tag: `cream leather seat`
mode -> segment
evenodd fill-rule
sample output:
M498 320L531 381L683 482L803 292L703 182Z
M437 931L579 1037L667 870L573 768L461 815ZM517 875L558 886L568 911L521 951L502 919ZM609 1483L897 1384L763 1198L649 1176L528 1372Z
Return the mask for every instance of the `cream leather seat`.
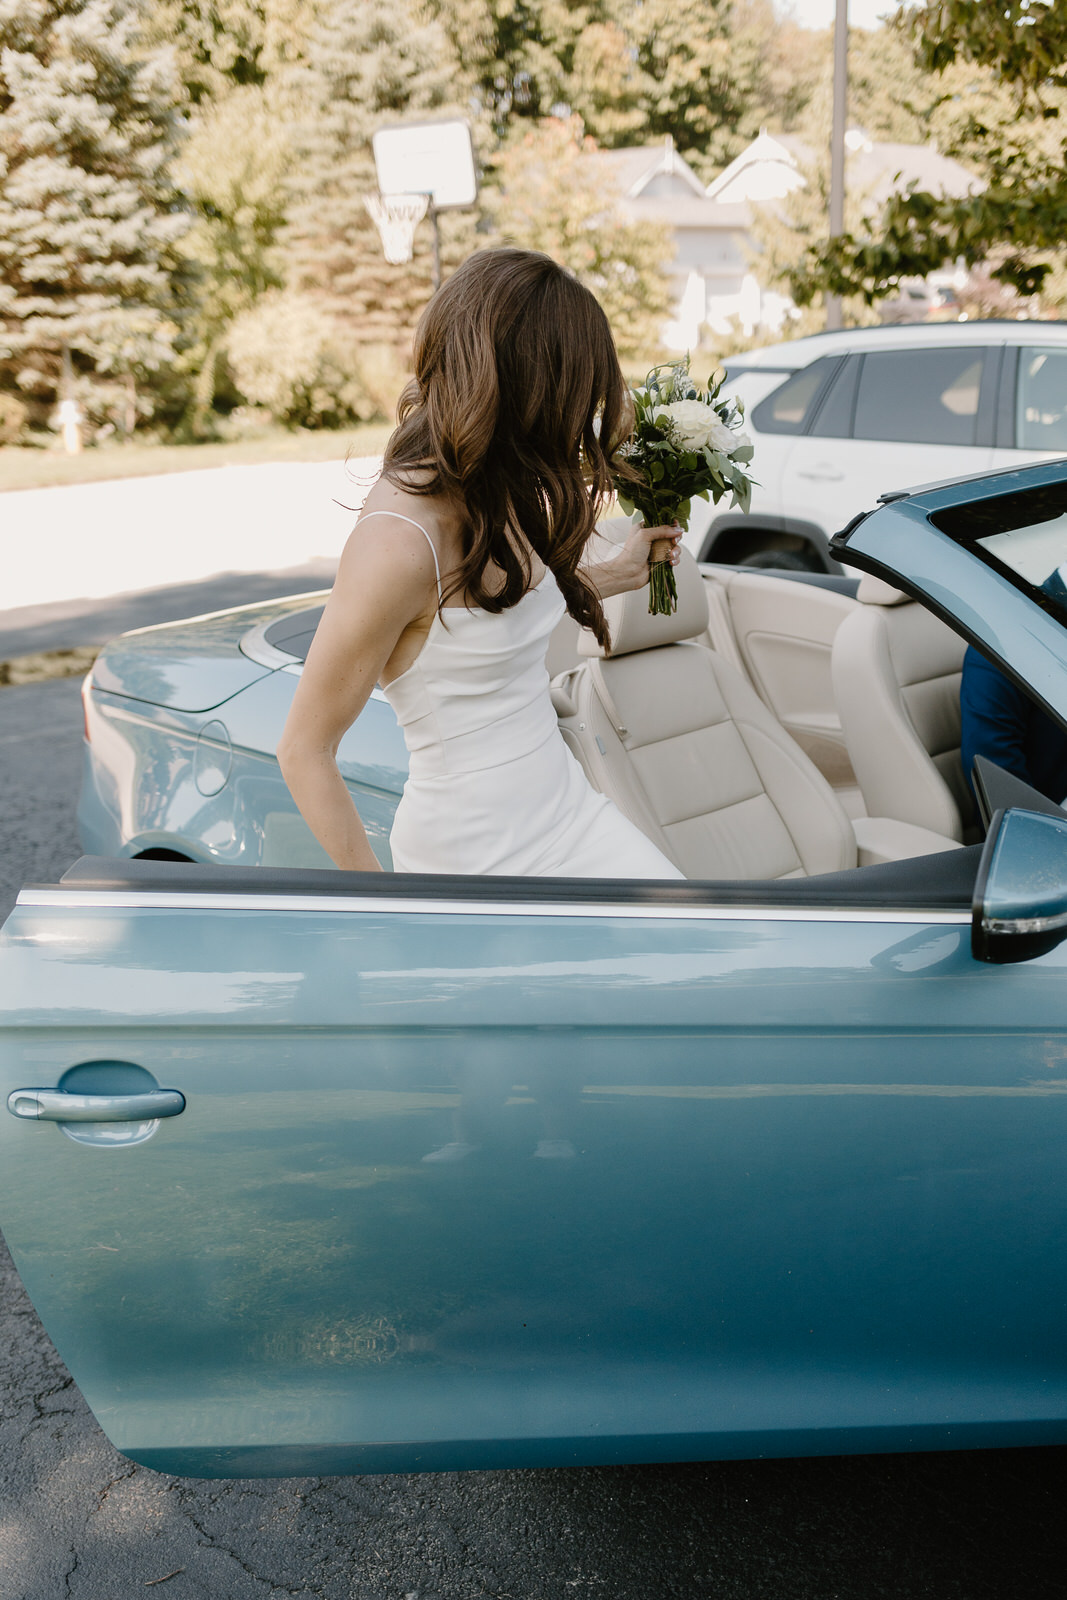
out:
M976 837L976 810L961 767L960 677L966 642L919 604L875 577L863 576L857 595L859 603L837 630L831 651L834 694L851 761L868 812L933 830L959 841Z
M563 734L593 781L691 878L720 879L799 877L953 848L953 840L891 823L878 835L881 819L862 819L870 834L861 851L855 828L816 767L776 720L740 672L700 640L708 628L708 608L700 573L691 555L684 550L677 570L680 606L673 617L651 617L647 610L647 589L616 597L604 603L613 647L605 654L587 630L578 637L583 662L553 681L554 698Z

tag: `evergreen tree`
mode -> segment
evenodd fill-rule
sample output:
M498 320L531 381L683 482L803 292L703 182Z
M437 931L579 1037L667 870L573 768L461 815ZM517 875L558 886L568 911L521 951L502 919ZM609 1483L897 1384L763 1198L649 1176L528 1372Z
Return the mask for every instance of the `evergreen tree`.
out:
M80 380L81 398L97 415L117 398L108 375L123 375L124 383L157 371L169 361L176 333L172 279L176 242L188 226L166 172L175 137L176 85L169 55L139 48L140 0L10 0L0 12L0 384L29 401L35 422L45 421L56 397L65 360Z
M399 267L386 264L377 232L366 210L363 198L377 190L371 136L380 126L392 122L463 115L466 108L456 106L457 65L444 30L434 21L425 19L416 0L337 0L313 34L300 84L304 118L299 132L285 244L288 285L294 292L315 295L358 347L374 347L378 361L384 346L406 361L411 332L432 290L430 230L424 222L417 232L413 262ZM440 218L446 267L460 259L473 247L473 221L466 214L445 214Z

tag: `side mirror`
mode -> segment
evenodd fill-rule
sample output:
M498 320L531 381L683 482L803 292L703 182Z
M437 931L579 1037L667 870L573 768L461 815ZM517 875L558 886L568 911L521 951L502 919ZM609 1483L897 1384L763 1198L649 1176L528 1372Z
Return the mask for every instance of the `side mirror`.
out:
M1001 964L1020 962L1049 952L1067 936L1067 815L1040 814L1034 811L1013 808L996 812L991 820L975 883L972 923L972 954L976 959Z

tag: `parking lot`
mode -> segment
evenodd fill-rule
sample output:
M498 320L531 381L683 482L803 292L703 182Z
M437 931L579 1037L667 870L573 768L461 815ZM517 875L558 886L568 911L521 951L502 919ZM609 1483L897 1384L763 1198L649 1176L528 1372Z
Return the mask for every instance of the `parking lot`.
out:
M175 1600L249 1600L295 1594L334 1600L557 1600L586 1595L613 1600L1033 1600L1062 1595L1065 1545L1060 1487L1067 1451L1045 1450L416 1476L215 1482L172 1479L135 1466L108 1445L33 1313L5 1252L0 1267L0 1600L123 1600L150 1589ZM111 525L121 549L108 583L64 577L61 594L41 588L42 545L23 566L17 612L0 618L3 655L96 641L110 630L322 583L349 521L321 508L295 538L279 539L256 505L283 505L278 479L267 476L260 503L248 477L226 484L227 516L244 510L249 526L214 542L200 536L171 570L153 554L136 566L137 539L174 536L174 506L195 517L195 486L140 479L136 498L98 499L90 538ZM80 761L81 715L76 679L0 690L0 913L6 915L22 882L55 880L78 853L74 816ZM76 491L39 491L41 516L18 495L22 532L66 538L71 506L47 499ZM337 478L316 467L329 504Z

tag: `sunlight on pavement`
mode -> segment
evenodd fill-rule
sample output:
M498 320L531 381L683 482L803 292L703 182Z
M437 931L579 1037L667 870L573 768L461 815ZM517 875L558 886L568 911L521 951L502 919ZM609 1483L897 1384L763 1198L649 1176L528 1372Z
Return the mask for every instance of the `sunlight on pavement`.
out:
M278 463L203 469L167 475L6 493L0 499L0 546L4 561L4 608L12 608L103 596L198 580L229 571L253 571L293 567L316 558L338 556L381 463L378 456L322 464Z

